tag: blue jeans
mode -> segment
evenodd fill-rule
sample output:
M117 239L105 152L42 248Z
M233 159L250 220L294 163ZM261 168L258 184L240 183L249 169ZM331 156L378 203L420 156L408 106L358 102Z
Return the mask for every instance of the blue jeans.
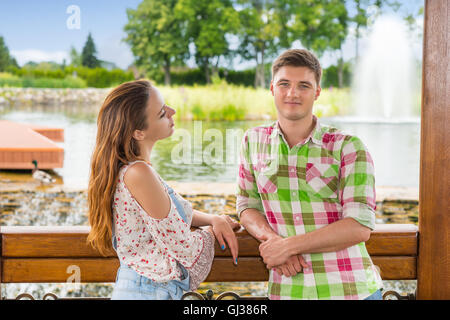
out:
M176 280L160 283L153 281L139 274L125 265L121 265L117 272L116 281L112 295L111 300L180 300L184 292L189 290L189 276L186 270L182 266L181 268L183 272L183 280L180 281Z
M373 293L373 294L363 300L380 300L384 299L382 297L381 290L378 290Z

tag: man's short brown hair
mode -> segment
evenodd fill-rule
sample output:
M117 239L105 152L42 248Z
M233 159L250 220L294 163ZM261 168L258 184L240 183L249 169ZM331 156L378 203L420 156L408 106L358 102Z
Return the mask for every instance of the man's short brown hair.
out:
M286 66L302 67L306 67L313 71L318 86L320 83L322 73L322 69L319 61L314 54L307 50L303 49L289 49L284 52L273 62L272 67L272 79L281 67Z

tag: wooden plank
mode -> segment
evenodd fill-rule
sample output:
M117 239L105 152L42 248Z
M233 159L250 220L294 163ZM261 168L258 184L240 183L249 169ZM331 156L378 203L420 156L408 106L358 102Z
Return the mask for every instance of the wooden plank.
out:
M2 255L5 257L102 257L99 253L86 244L86 238L89 231L89 227L78 226L74 227L0 227L0 231L2 236L2 246L3 250ZM372 232L371 239L366 243L369 254L374 255L417 255L417 227L413 225L377 225L376 229ZM239 257L246 257L259 256L259 242L249 235L246 230L242 230L236 233L239 241ZM215 251L217 257L228 257L232 255L228 248L223 252L216 241ZM110 251L107 256L112 257L116 256L115 251Z
M119 266L119 262L117 258L81 258L77 259L61 258L41 259L37 258L25 259L12 259L4 258L2 262L3 273L2 278L3 283L42 283L67 282L71 276L74 276L77 269L79 267L80 282L114 282L116 273Z
M74 270L79 269L80 282L114 282L119 263L118 258L81 258L77 259L59 258L46 259L32 258L23 259L21 258L3 258L1 269L3 270L2 279L3 283L40 283L67 282L70 277L75 275ZM260 257L247 257L239 258L237 266L234 265L231 258L216 257L209 275L205 281L210 282L260 281L267 281L269 276L267 268ZM416 257L383 257L379 256L372 259L374 264L380 268L380 272L384 280L416 279Z
M417 299L450 299L450 247L449 243L450 225L450 166L450 66L450 0L427 0L425 3L422 89L420 171L419 210L420 247L418 265Z
M374 265L380 267L380 274L383 280L412 280L417 279L417 257L407 256L375 256L371 257Z

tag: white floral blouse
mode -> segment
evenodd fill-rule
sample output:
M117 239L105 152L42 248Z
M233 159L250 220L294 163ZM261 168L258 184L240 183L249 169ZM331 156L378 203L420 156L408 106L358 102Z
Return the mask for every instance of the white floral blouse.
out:
M157 282L166 282L172 280L182 280L182 272L177 262L184 266L190 276L191 290L195 290L198 285L204 280L209 273L214 255L214 238L209 232L202 230L190 231L193 213L191 204L175 192L175 196L183 207L187 219L186 223L181 218L174 203L170 197L171 206L168 216L163 219L155 219L148 215L128 190L123 180L126 170L135 163L145 161L136 161L124 166L119 170L119 177L113 201L113 216L117 246L117 254L121 262L134 270L139 274ZM163 180L153 168L149 166L163 183Z

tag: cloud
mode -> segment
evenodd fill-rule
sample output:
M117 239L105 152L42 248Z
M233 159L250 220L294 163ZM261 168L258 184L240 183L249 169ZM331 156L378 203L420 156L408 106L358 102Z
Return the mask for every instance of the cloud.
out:
M97 56L99 59L115 63L119 68L126 69L129 65L133 63L134 59L130 47L124 42L120 40L125 37L123 34L120 34L109 37L105 40L101 42L97 49L98 53Z
M17 60L18 64L22 66L30 61L38 62L49 61L53 61L58 63L62 63L65 58L67 63L71 62L69 57L68 52L62 51L54 51L52 52L35 49L26 49L24 50L13 50L9 53Z

